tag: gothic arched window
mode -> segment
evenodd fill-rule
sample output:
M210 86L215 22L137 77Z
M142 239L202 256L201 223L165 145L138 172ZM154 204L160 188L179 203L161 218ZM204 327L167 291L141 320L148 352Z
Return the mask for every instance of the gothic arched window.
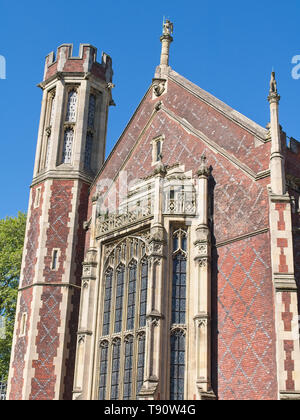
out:
M111 341L106 353L100 347L99 399L136 399L144 381L145 340L146 312L148 280L148 263L145 242L141 238L130 236L112 245L105 245L104 254L106 255L102 286L102 302L100 312L102 323L100 330L100 342Z
M186 280L187 270L186 247L187 247L186 232L180 228L179 230L175 231L173 235L173 266L172 289L172 324L185 324L186 306Z

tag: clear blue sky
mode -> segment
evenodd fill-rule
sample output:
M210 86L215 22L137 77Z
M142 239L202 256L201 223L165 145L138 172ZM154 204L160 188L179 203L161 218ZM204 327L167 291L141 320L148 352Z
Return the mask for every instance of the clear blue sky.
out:
M275 69L281 98L280 115L281 124L288 135L300 139L299 105L300 101L300 80L294 80L291 76L293 56L300 54L299 30L300 0L269 0L245 2L234 0L221 1L191 0L163 0L63 1L0 1L0 54L6 58L6 80L0 80L0 137L1 143L0 166L0 187L1 193L0 218L17 215L18 210L27 211L29 187L32 176L41 101L41 90L35 86L42 80L45 56L63 43L74 43L74 54L78 54L79 43L90 43L98 47L99 59L103 50L113 58L115 88L112 93L117 106L110 109L107 153L111 150L151 82L160 54L160 37L163 16L169 17L174 23L174 41L171 47L170 64L174 70L263 126L269 122L269 111L267 97L271 69Z

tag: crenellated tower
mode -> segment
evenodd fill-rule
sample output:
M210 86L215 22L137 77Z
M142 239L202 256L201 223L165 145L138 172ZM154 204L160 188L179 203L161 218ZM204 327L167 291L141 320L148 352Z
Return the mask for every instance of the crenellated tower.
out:
M89 186L104 162L108 109L113 103L111 94L112 84L112 61L108 55L103 54L101 63L96 61L97 49L89 44L80 44L79 57L73 57L71 43L59 46L56 56L52 51L46 58L43 81L39 85L43 92L40 121L33 178L30 194L27 224L22 265L8 388L8 399L71 399L72 391L82 265L84 250L84 234L83 223L86 219Z

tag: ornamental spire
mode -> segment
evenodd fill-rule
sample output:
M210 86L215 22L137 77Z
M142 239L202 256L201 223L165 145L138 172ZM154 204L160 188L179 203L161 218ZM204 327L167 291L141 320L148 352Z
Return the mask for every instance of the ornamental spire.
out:
M173 40L172 33L173 35L173 23L169 20L167 19L163 21L163 32L161 38L160 36L160 40L162 44L161 56L160 63L161 66L168 67L169 65L169 51L170 45Z

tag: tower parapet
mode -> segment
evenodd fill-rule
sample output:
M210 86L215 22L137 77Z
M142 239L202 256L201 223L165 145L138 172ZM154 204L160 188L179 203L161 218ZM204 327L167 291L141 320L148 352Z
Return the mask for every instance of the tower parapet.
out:
M58 47L56 55L53 51L46 56L44 75L43 81L45 81L52 77L58 72L64 72L71 73L73 72L90 73L99 78L102 79L108 83L112 81L112 61L109 55L102 53L102 58L101 63L97 62L97 48L89 44L80 44L78 57L73 56L73 44L63 44Z

